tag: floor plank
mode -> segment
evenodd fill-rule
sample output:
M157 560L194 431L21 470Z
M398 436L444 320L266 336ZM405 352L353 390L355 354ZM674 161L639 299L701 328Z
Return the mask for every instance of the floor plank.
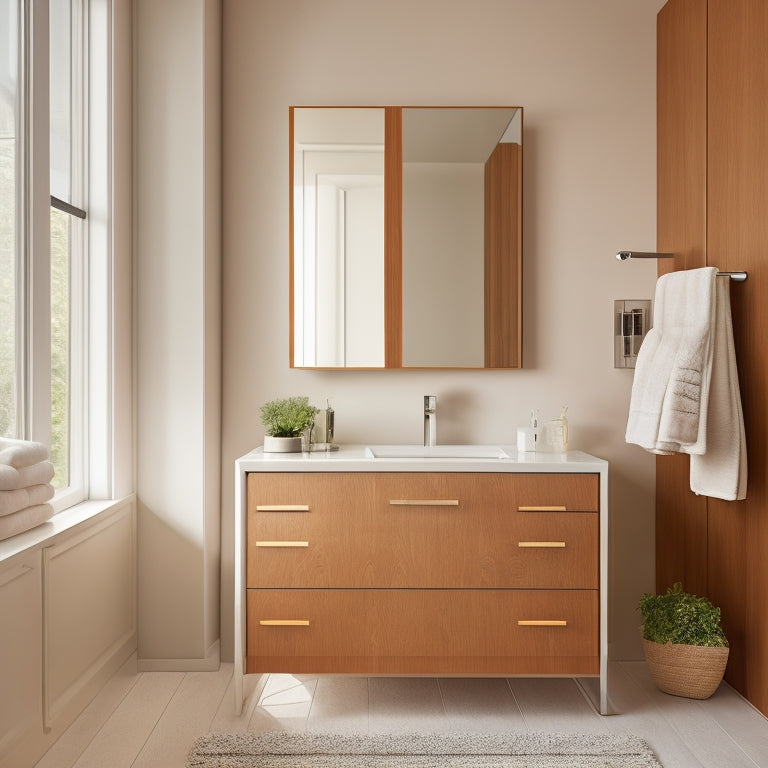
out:
M673 724L665 715L664 710L659 708L628 673L624 664L616 664L612 670L611 698L618 714L604 718L606 726L614 733L631 733L647 741L662 764L671 768L682 766L689 768L701 768L701 764L681 739Z
M627 672L649 697L656 706L663 709L666 718L672 722L676 731L683 742L705 768L755 768L756 764L744 751L717 719L710 700L701 701L665 694L656 688L646 665L638 664L627 668Z
M442 678L438 681L445 710L448 728L457 731L469 732L481 730L493 732L525 731L526 727L523 717L507 680L502 678L491 679L469 678Z
M245 701L241 711L237 714L235 706L235 686L233 674L233 663L226 664L230 672L230 680L226 691L220 703L209 730L215 732L242 732L248 730L249 723L256 709L269 676L265 675L248 675L244 681L243 690Z
M369 728L369 687L367 678L349 677L322 677L318 679L307 725L309 730L334 730L356 732L366 732Z
M72 768L99 731L105 724L138 680L136 655L134 654L121 666L78 718L61 736L37 763L37 768Z
M137 681L108 720L94 737L75 764L73 768L130 768L162 716L184 677L184 673L172 672L141 673Z
M445 720L445 712L437 680L433 678L369 678L369 727L372 732L399 732L419 730L440 730L446 727Z
M687 700L660 693L653 684L644 661L612 664L611 698L619 714L600 717L586 695L584 681L553 679L368 678L297 675L249 676L244 683L248 697L242 712L235 714L233 665L224 663L218 672L179 673L135 672L135 658L110 680L92 703L37 764L38 768L185 768L187 754L195 739L207 731L338 730L363 732L464 730L632 733L646 740L666 768L768 768L768 721L726 684L708 701Z
M509 683L528 729L534 731L551 731L556 722L558 731L564 733L585 731L595 733L608 732L601 716L596 712L574 680L570 679L546 678L541 679L525 678L512 678Z
M134 762L131 768L154 768L158 766L183 765L192 743L195 739L209 730L232 676L232 670L222 666L217 672L188 672L179 686Z

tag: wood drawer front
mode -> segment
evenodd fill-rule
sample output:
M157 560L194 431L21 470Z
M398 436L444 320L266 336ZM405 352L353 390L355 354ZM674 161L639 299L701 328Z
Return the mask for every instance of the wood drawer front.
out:
M459 500L461 506L470 502L485 508L499 508L508 511L516 510L521 507L533 511L597 512L599 508L599 476L595 474L572 473L379 473L376 478L376 492L377 504L387 504L391 500Z
M598 587L599 573L598 547L599 537L599 517L592 511L519 511L519 506L544 507L565 506L568 510L597 509L597 476L523 475L508 473L390 473L376 478L375 508L377 515L377 562L395 565L406 586L430 588L557 588L593 589Z
M552 674L595 675L599 673L598 594L595 590L529 591L483 590L248 590L247 672L391 674ZM517 622L545 622L528 626Z
M569 509L597 504L597 476L513 475L478 473L375 473L292 474L249 474L247 585L252 588L502 588L593 589L598 587L598 516L591 512L520 512L517 507L533 500L533 485L553 489L541 494L543 502L563 501Z
M325 587L337 584L354 585L361 577L359 564L368 560L371 533L368 529L373 503L373 477L367 473L249 473L247 479L247 535L246 586Z

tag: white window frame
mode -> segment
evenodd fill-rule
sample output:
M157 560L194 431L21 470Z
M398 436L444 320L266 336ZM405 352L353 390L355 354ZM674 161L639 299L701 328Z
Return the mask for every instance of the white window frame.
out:
M82 308L82 314L73 312L70 331L71 344L70 457L70 486L58 491L53 501L55 513L86 499L114 499L113 430L113 273L112 200L113 132L112 0L83 0L83 46L76 54L86 56L82 89L85 140L82 184L83 206L89 213L84 231L84 259L73 263L71 306ZM49 13L48 0L23 0L20 16L20 124L18 150L20 154L19 235L19 267L17 271L19 362L20 433L26 438L51 445L50 291L50 240Z

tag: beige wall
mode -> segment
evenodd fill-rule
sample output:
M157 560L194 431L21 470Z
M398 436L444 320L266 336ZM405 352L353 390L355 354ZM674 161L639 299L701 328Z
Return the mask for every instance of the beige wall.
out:
M137 497L138 501L138 653L140 669L202 669L218 667L220 491L220 309L220 40L221 4L216 0L135 0L134 5L135 224Z
M556 418L562 405L568 404L572 445L611 461L611 654L616 658L639 657L637 598L654 587L654 460L623 440L632 372L613 369L613 299L652 297L656 262L618 262L613 256L620 247L653 251L655 240L655 17L664 0L389 0L384 4L357 0L223 0L223 268L222 657L232 657L232 566L233 460L263 441L257 407L274 396L304 394L320 405L329 396L335 409L338 442L420 442L422 395L438 395L438 441L513 443L516 425L527 423L529 408L539 408L542 418ZM405 104L524 105L524 371L404 372L306 372L288 368L288 106L295 104Z

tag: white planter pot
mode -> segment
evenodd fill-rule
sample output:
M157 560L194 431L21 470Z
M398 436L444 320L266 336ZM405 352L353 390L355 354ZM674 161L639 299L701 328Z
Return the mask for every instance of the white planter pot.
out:
M295 437L283 437L265 436L263 449L265 453L290 453L302 451L302 440L301 436Z

